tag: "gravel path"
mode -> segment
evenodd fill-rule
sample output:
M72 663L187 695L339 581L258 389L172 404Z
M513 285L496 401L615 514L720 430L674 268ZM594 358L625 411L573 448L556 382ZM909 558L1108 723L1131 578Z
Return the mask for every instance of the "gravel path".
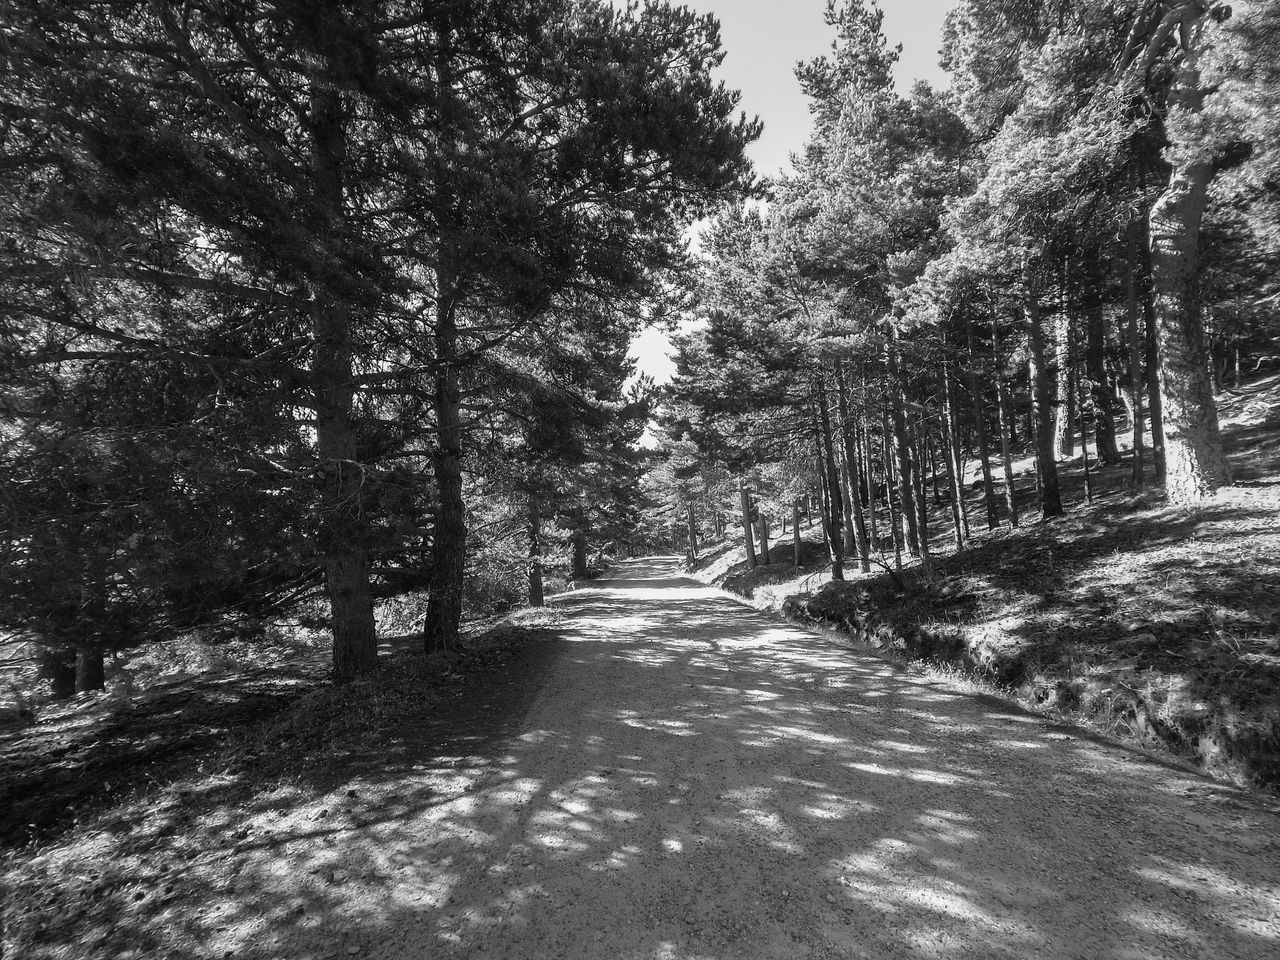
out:
M340 868L322 923L270 945L249 937L265 956L417 958L877 958L1269 958L1280 957L1280 815L1241 794L1011 708L919 677L743 607L719 592L678 576L675 561L647 561L566 599L568 640L516 736L489 759L400 780L393 795L369 790L382 815L351 835L308 844L255 871L265 887L272 872L284 905L299 876Z

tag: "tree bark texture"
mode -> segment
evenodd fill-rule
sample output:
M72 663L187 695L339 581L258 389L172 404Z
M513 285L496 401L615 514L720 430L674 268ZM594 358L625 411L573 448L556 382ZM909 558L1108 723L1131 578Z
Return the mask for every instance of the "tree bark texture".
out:
M1061 501L1054 443L1053 412L1049 376L1046 364L1043 323L1038 302L1034 294L1029 294L1026 303L1026 316L1031 357L1034 431L1036 447L1036 468L1042 518L1060 516L1063 512Z
M1159 371L1159 392L1164 432L1165 488L1168 499L1174 503L1195 503L1230 481L1230 470L1224 451L1208 368L1198 291L1199 271L1199 237L1213 165L1206 157L1177 162L1165 191L1150 212L1150 233Z
M358 460L353 414L353 378L352 315L350 305L332 291L332 279L323 274L331 252L319 249L311 283L311 318L313 345L311 374L320 493L319 552L323 560L333 635L333 666L335 679L342 683L374 668L377 650L368 548L369 528L364 509L365 470ZM312 180L320 241L344 236L344 172L346 148L345 109L339 90L315 80L311 97Z

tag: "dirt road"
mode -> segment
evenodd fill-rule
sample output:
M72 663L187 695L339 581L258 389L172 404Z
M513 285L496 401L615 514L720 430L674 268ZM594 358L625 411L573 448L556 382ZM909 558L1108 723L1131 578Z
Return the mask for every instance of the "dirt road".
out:
M353 834L313 840L256 872L286 902L302 876L340 870L323 914L285 939L239 938L239 951L266 956L416 958L925 958L1280 957L1280 816L1232 791L1009 708L908 674L813 634L756 613L679 575L673 560L631 564L613 578L567 598L567 641L515 738L488 760L471 758L447 775L426 770L377 799L383 813Z

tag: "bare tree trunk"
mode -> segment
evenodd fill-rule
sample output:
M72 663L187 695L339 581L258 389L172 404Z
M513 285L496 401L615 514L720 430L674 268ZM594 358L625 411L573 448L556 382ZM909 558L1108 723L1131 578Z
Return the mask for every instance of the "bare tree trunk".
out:
M853 547L857 550L861 572L870 572L868 536L863 514L861 499L861 480L859 474L859 459L856 446L856 425L852 419L848 399L848 391L844 373L841 369L837 374L838 402L844 457L844 466L849 504L846 512L850 520L849 526L852 532Z
M528 498L527 511L527 526L526 530L527 544L528 603L533 607L542 607L545 603L541 541L541 518L537 498L531 493Z
M905 540L899 520L898 502L894 499L897 486L896 473L893 466L892 432L890 426L890 418L887 406L889 400L886 394L886 405L882 410L882 470L884 477L886 508L895 554L895 567L901 570L902 556L905 551Z
M901 510L906 521L908 546L912 554L920 558L924 568L929 566L928 546L926 538L922 537L912 466L912 459L905 415L906 405L905 386L896 352L896 346L891 343L888 354L889 373L895 392L896 402L892 404L891 413L898 456L898 480Z
M751 497L745 482L745 478L739 477L739 484L740 502L742 513L742 524L744 543L744 547L748 568L752 569L756 567L757 561L753 538L751 514L752 510Z
M74 681L76 693L84 693L105 689L105 667L103 651L100 647L93 646L79 648L76 652Z
M328 278L316 276L311 279L311 317L313 348L311 372L320 491L319 548L324 567L333 634L334 679L342 683L374 668L377 651L368 550L368 523L364 510L365 468L358 460L353 415L354 396L351 306L333 294ZM337 87L315 80L311 92L311 138L313 199L319 220L317 227L321 236L337 238L346 235L344 204L346 149L346 119L343 98Z
M1195 503L1230 481L1231 475L1221 439L1215 401L1207 369L1198 290L1199 273L1198 245L1208 186L1213 176L1213 165L1208 158L1178 161L1165 191L1150 212L1150 226L1159 364L1159 386L1165 436L1165 486L1168 499L1174 503Z
M1144 485L1144 426L1143 393L1144 376L1143 365L1144 342L1140 335L1138 300L1138 270L1140 221L1134 219L1127 232L1126 323L1129 348L1130 387L1133 455L1131 481L1134 492L1142 490Z
M1026 314L1029 336L1032 370L1032 392L1036 447L1036 466L1042 519L1059 516L1063 513L1059 489L1053 431L1052 407L1048 372L1046 367L1043 325L1036 295L1029 290L1026 302Z
M76 654L62 649L40 646L37 655L39 678L49 682L51 696L57 700L65 700L71 698L76 691Z
M769 549L769 528L767 514L763 509L757 508L760 549L760 562L764 565L770 565L771 561Z
M977 434L981 471L983 479L984 501L989 531L998 529L999 523L998 514L990 466L990 454L985 406L977 368L977 353L975 332L971 315L966 311L966 333L969 358L969 383L973 408L975 430Z
M870 427L864 424L863 429L859 430L857 440L860 446L860 452L864 469L862 475L869 521L869 549L873 548L878 552L880 548L879 542L878 517L878 498L871 451Z
M1089 397L1094 413L1095 442L1099 461L1105 465L1119 464L1120 460L1115 424L1115 396L1106 362L1107 323L1102 301L1100 269L1094 256L1091 273L1092 289L1089 294L1086 316L1086 339L1085 366L1090 385Z
M1075 356L1072 318L1067 306L1067 296L1064 289L1062 300L1062 307L1054 325L1055 348L1057 364L1056 371L1056 402L1053 421L1055 457L1070 458L1074 453L1075 395L1073 373Z
M792 513L793 565L798 568L802 565L802 544L800 524L801 509L799 497L793 500Z
M829 542L831 553L832 576L833 580L843 580L843 544L842 540L843 522L839 475L835 459L830 408L825 383L821 378L814 383L819 415L821 458L828 492Z
M959 447L955 423L954 394L949 362L944 361L942 374L943 380L943 403L944 457L950 494L954 538L957 551L962 550L969 535L963 492L962 469L959 460Z
M687 504L687 527L690 556L691 561L696 562L698 559L698 552L699 548L697 528L694 503Z
M1011 451L1013 441L1012 430L1014 419L1011 402L1005 376L1005 367L1000 348L999 321L993 310L992 338L993 362L996 377L998 422L1000 433L1001 455L1006 509L1011 529L1016 529L1020 523Z

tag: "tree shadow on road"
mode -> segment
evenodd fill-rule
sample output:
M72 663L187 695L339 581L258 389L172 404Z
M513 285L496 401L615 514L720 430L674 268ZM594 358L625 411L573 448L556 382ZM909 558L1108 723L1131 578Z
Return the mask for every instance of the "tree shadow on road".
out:
M1280 819L1244 795L984 697L972 696L757 613L660 568L641 567L564 599L566 626L541 692L522 723L506 722L507 738L457 741L451 750L396 754L329 799L299 806L282 793L237 820L240 852L222 869L189 879L181 905L156 908L135 926L137 956L258 958L413 957L753 958L758 957L1273 957L1277 948L1274 835Z

